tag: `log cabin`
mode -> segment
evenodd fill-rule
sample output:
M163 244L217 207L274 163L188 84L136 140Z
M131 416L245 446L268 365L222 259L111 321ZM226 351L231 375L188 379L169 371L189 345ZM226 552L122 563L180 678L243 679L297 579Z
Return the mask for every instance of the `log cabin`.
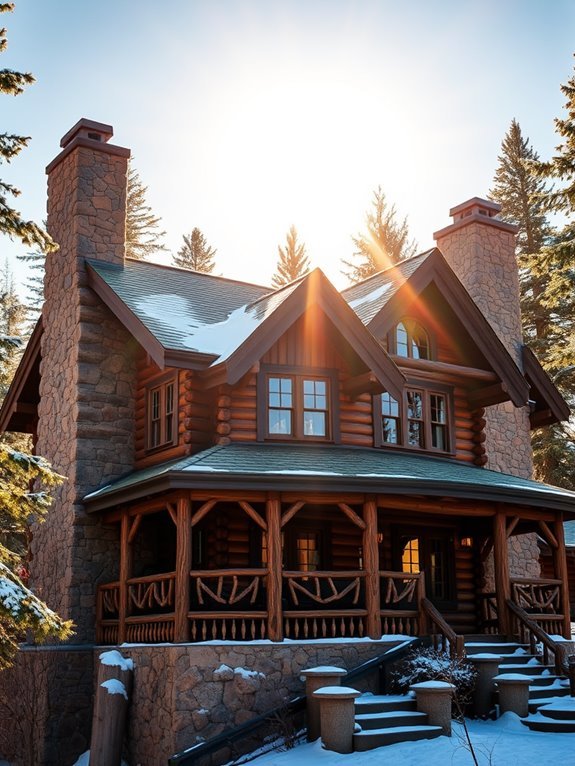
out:
M280 290L124 257L127 149L112 144L110 126L82 118L62 139L60 153L48 166L48 229L61 248L46 258L44 309L0 412L0 429L32 434L35 449L67 477L46 523L35 529L31 545L31 586L60 614L75 621L77 643L102 645L380 638L384 635L514 633L516 617L509 604L519 604L548 633L570 635L569 597L563 521L575 517L575 494L533 481L529 431L569 418L569 408L521 336L514 226L499 219L499 205L476 197L451 209L452 223L435 233L436 246L339 292L318 268ZM540 577L538 537L549 546L551 564Z

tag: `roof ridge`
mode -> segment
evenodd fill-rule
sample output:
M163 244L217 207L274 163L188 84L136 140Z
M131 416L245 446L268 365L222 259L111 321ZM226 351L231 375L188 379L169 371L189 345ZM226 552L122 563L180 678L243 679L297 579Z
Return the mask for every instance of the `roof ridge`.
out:
M225 282L244 285L250 287L255 287L267 290L270 290L270 286L227 277L175 266L169 264L165 264L127 257L124 261L134 264L138 264L155 267L162 269L199 276ZM108 266L114 265L92 259L87 259L92 263L101 264Z
M389 266L345 288L341 292L341 294L365 284L371 280L382 276L386 272L391 271L418 258L430 255L432 251L437 250L436 246L422 252L401 260L396 263Z

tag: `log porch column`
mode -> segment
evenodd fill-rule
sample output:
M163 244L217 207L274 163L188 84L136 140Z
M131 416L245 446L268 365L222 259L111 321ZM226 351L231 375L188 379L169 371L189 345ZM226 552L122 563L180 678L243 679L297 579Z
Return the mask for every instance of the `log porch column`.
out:
M192 533L191 522L191 502L189 497L178 498L177 507L177 530L176 551L174 637L174 642L189 642L189 622L188 615L190 607L190 575L192 559L191 537Z
M268 624L268 638L272 641L283 641L282 587L282 557L281 534L281 506L279 495L270 495L266 502L267 542L267 602Z
M495 587L498 615L499 629L504 635L508 635L510 631L510 624L509 615L506 602L510 597L511 593L506 522L506 516L502 513L498 511L494 517L493 526L493 542Z
M563 518L563 514L559 514L554 521L554 532L557 543L557 547L552 548L555 578L561 581L561 605L563 616L563 624L562 629L564 638L570 639L571 635L570 612L570 608L567 564L564 533Z
M128 579L130 578L132 569L132 548L129 542L130 520L127 511L124 511L121 520L120 556L119 579L119 612L118 635L118 644L123 644L126 640L126 619L128 611Z
M377 540L378 527L377 516L377 505L375 497L367 497L364 503L363 510L363 517L366 525L363 534L363 548L364 566L366 574L365 579L365 594L367 614L367 633L370 638L375 639L381 638L381 614L379 562L379 556Z

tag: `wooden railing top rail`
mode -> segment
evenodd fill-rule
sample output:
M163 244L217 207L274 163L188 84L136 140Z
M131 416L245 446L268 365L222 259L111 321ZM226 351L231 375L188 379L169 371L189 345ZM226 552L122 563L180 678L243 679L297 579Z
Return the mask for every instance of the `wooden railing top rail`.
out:
M532 585L561 585L562 583L561 579L542 578L522 578L516 577L511 579L511 584Z
M113 581L115 582L103 583L97 585L97 589L102 590L111 590L119 587L120 583L119 581Z
M163 581L175 578L175 572L168 572L159 574L136 577L129 578L126 583L130 585L135 584L144 584Z
M531 617L528 613L511 600L507 600L506 604L508 608L515 616L527 629L531 633L542 643L544 647L554 655L556 668L559 674L568 670L564 656L563 647L557 642L552 639Z
M167 766L193 766L209 755L225 747L229 747L251 735L259 729L270 724L275 720L285 720L286 715L291 716L304 710L307 702L306 695L301 695L286 703L254 718L232 729L225 731L205 742L199 743L169 758ZM368 674L400 659L412 649L422 643L420 639L414 638L405 640L397 646L365 662L348 672L341 680L342 686L358 680Z
M321 579L340 578L348 578L365 577L366 573L364 570L326 571L328 570L314 571L299 571L287 570L282 572L282 576L287 579L303 577L316 577Z
M193 577L201 577L205 578L212 577L239 576L256 576L260 575L263 576L267 574L268 570L264 568L236 568L234 569L195 570L191 570L190 574Z
M416 573L402 572L384 570L380 570L379 574L381 578L382 577L386 577L394 579L417 580L422 579L423 575L423 572Z

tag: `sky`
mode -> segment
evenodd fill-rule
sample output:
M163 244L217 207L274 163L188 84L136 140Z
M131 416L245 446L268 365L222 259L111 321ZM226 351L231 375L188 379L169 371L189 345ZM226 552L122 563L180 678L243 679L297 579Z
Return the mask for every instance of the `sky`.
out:
M152 209L161 219L169 251L175 252L196 225L217 250L215 274L268 285L290 225L295 225L313 266L320 266L339 288L345 286L341 261L353 255L352 235L362 232L373 191L380 185L423 251L434 244L432 234L450 222L448 209L471 197L488 195L503 136L515 117L543 159L550 157L557 142L553 119L562 115L565 100L559 88L572 74L575 45L575 3L569 0L304 0L99 0L97 4L72 0L17 0L15 11L0 17L8 32L8 49L0 60L0 66L33 73L38 81L19 97L0 96L0 131L32 136L29 146L10 164L0 167L0 177L23 191L15 204L26 218L43 221L46 204L45 166L59 151L59 140L81 116L113 125L113 143L130 148ZM8 259L18 284L26 280L26 267L15 258L28 250L0 235L0 260ZM171 253L152 259L171 263Z

